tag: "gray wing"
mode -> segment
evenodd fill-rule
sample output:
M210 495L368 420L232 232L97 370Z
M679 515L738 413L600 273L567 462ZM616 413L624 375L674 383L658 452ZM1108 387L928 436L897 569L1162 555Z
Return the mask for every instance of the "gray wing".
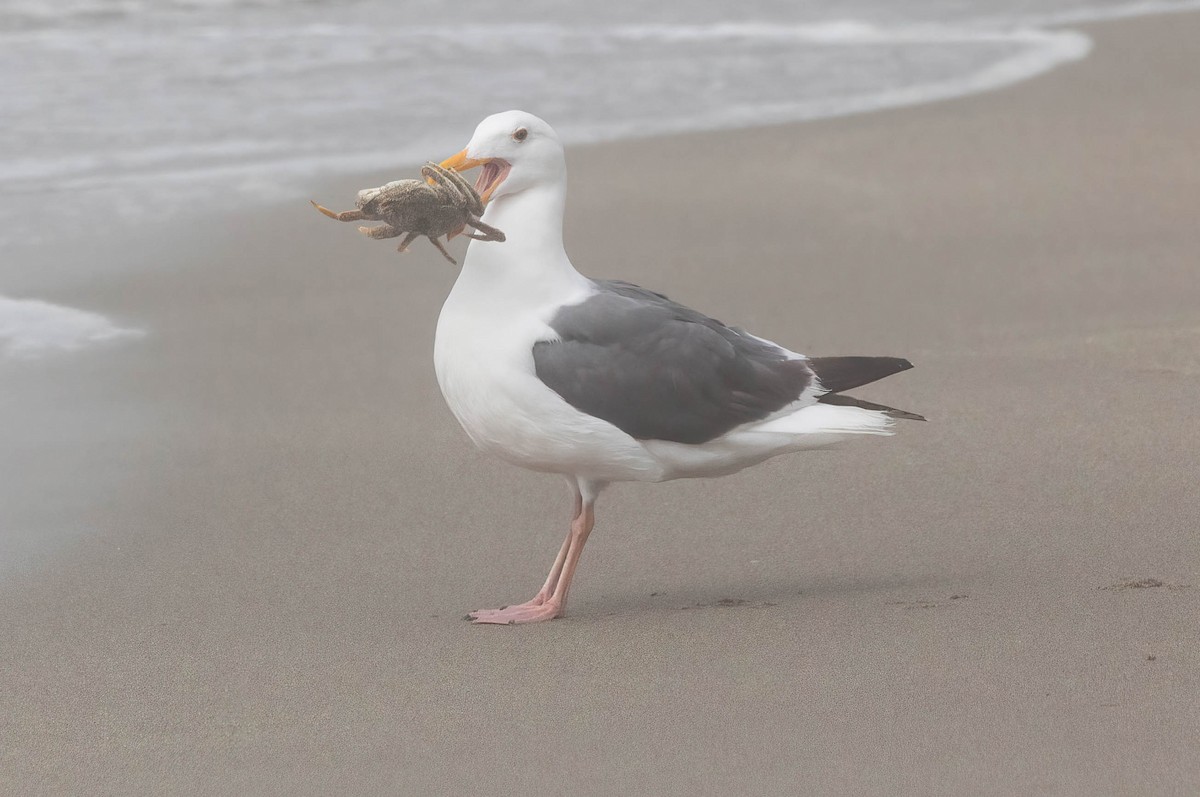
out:
M814 377L805 360L789 359L786 351L638 286L618 281L595 281L598 292L579 304L561 308L550 324L561 339L535 343L533 353L537 376L576 409L611 423L634 438L697 444L713 439L744 423L760 420L797 399Z

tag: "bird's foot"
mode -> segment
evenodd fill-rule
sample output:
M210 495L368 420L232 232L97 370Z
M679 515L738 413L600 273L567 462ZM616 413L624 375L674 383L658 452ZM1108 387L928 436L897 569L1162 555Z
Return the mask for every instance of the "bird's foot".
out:
M505 607L498 609L483 609L470 612L465 618L476 624L514 624L538 622L554 619L564 614L562 605L552 599L543 599L538 597L525 603Z

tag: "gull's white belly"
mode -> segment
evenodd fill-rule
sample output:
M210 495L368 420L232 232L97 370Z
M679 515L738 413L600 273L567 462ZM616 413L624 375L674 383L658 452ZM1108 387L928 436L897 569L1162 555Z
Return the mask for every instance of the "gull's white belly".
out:
M439 318L434 350L435 368L439 386L450 409L476 446L507 461L530 469L575 475L598 481L657 480L663 477L661 464L637 441L610 424L574 409L536 376L532 352L533 342L551 337L553 333L545 323L528 313L478 313L479 306L457 307L452 294Z

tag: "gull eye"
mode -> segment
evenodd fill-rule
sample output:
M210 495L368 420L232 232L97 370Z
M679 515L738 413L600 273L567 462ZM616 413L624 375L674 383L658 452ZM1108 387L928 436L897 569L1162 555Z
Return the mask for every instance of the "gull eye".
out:
M519 142L523 142L528 136L528 130L523 127L517 129L512 133L512 137L515 141Z

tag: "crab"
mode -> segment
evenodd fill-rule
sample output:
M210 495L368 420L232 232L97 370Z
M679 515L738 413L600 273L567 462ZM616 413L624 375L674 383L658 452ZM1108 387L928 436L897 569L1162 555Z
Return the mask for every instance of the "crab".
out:
M420 170L424 179L409 179L390 182L380 187L359 191L355 210L335 212L312 201L313 206L324 215L342 222L362 220L385 222L377 227L359 226L358 231L374 239L392 238L408 233L396 249L402 253L419 236L426 236L449 262L458 264L438 239L445 234L448 240L463 232L467 225L482 234L467 231L467 236L477 240L502 242L506 239L503 232L482 222L483 201L471 185L459 174L434 163L428 163Z

